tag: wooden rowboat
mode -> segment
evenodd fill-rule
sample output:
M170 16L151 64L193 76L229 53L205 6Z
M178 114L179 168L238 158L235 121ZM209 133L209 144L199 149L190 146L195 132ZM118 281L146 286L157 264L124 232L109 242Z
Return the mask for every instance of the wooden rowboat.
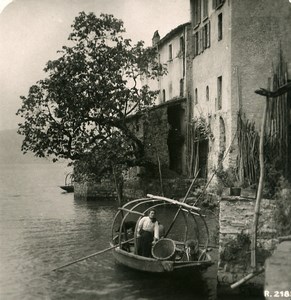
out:
M63 185L65 186L61 186L59 187L69 193L75 192L74 191L74 186L72 185Z
M207 268L213 264L211 257L207 251L209 236L207 225L203 215L199 212L199 208L171 199L163 197L148 195L148 197L131 201L119 208L113 221L112 228L112 239L110 243L113 250L113 256L118 263L133 269L146 272L157 273L181 272L195 270L202 270ZM153 208L157 211L158 219L167 231L164 236L152 248L152 257L144 257L137 254L138 241L136 223ZM199 249L194 257L188 255L186 249L189 245L189 241L196 241L199 245Z
M59 187L69 193L75 192L74 191L74 187L73 182L72 173L68 173L65 178L65 185L59 186Z
M136 270L147 272L158 273L178 271L187 270L187 271L192 270L202 270L207 268L213 264L210 255L207 253L205 258L200 261L186 261L164 260L159 260L159 259L143 257L133 253L124 250L119 247L116 247L113 252L113 256L118 263ZM115 246L112 242L110 246Z

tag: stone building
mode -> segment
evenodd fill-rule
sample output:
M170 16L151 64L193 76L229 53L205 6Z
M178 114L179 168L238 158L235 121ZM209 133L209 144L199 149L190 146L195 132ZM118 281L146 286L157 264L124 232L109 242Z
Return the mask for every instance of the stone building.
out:
M240 158L245 166L258 162L258 150L254 155L255 144L258 140L266 98L254 93L261 88L274 90L290 81L291 45L291 5L289 1L253 0L190 0L191 14L191 24L193 40L192 49L193 58L191 62L192 75L191 96L193 100L192 119L202 118L209 125L213 138L204 139L203 142L208 150L207 161L207 170L216 170L220 166L225 169L232 167L240 168ZM255 201L254 197L233 197L223 196L219 204L219 250L218 281L221 286L228 286L250 273L250 237L252 230ZM272 137L274 144L266 152L274 151L278 155L273 158L280 160L285 170L290 170L291 97L290 92L270 100L267 111L266 136ZM275 200L262 199L257 241L257 257L259 265L263 265L265 258L274 250L276 232L274 218ZM244 120L246 138L250 138L251 147L242 148L240 121ZM248 282L250 288L262 287L264 280L262 275ZM255 162L250 162L249 157L255 158ZM244 179L246 169L240 175ZM254 126L245 126L250 123ZM269 175L267 170L265 178Z
M157 48L159 62L167 68L167 73L156 80L143 80L142 84L147 84L153 90L158 90L159 94L153 106L148 113L146 121L142 115L134 115L127 119L135 129L136 135L144 142L145 150L145 159L148 164L148 168L142 168L136 167L129 170L125 177L124 188L124 196L127 198L132 198L144 195L148 192L167 195L173 197L182 197L185 193L190 183L186 178L188 174L187 143L187 125L189 117L189 85L191 84L188 60L191 56L191 27L189 22L180 25L172 30L161 39L157 30L152 37L152 46Z
M287 69L291 62L291 6L290 1L281 0L277 1L267 0L246 0L242 1L236 0L190 0L193 43L192 78L193 118L203 117L210 126L214 139L209 140L207 147L209 152L207 165L209 170L217 168L229 146L233 145L222 165L226 168L235 164L237 157L237 141L235 137L237 130L237 119L238 111L245 115L245 119L255 123L256 130L259 130L265 102L264 98L254 93L256 89L268 87L268 78L274 74L274 68L279 62L279 51L284 58L285 70L285 83L287 78ZM286 126L289 126L289 145L290 143L290 116ZM290 96L286 107L290 112Z
M237 167L240 145L238 139L238 112L249 122L253 123L257 134L259 133L262 114L265 103L264 98L254 93L255 90L268 85L268 77L274 76L274 66L280 63L280 51L285 65L280 77L285 77L285 83L288 77L287 72L290 68L291 56L290 48L291 44L291 26L289 21L291 6L287 1L281 0L274 3L270 0L247 1L229 0L190 0L191 16L191 23L182 24L171 31L161 39L157 30L154 34L152 40L153 46L157 47L159 61L167 67L168 73L156 81L146 82L153 90L159 90L159 95L153 109L159 122L155 121L143 131L146 144L153 146L152 137L160 135L159 142L161 164L166 168L192 179L199 169L199 176L205 179L210 178L213 171L220 167L226 170L230 167ZM290 146L290 118L286 114L287 138L286 143ZM147 148L146 154L151 161L156 161L154 148ZM286 100L286 109L290 111L290 94ZM290 157L285 156L291 166Z
M143 129L145 145L150 145L150 148L146 148L146 155L150 162L157 161L153 152L158 152L163 167L177 173L177 175L187 175L186 145L187 123L187 92L187 82L189 84L187 68L187 56L190 56L189 51L191 51L191 42L190 23L185 23L177 27L171 31L164 37L161 40L158 31L155 32L152 39L153 46L157 48L159 62L167 67L167 73L156 81L143 81L143 84L148 84L152 90L158 90L159 94L153 107L150 112L150 125ZM155 146L155 140L159 141Z
M281 65L281 85L291 78L287 71L291 69L291 4L286 0L243 0L190 0L190 22L182 24L172 30L162 39L157 31L153 34L152 44L157 48L159 61L166 65L168 73L155 81L144 81L154 90L160 90L154 107L150 111L149 122L144 123L141 116L133 116L129 118L135 128L136 135L144 141L146 159L152 166L157 176L152 176L158 179L158 165L161 169L163 178L192 178L199 170L199 177L206 179L212 178L211 174L220 166L224 169L237 165L239 153L241 147L237 137L239 111L247 121L252 122L258 135L265 99L253 92L261 87L268 88L268 78L274 75L274 66ZM288 145L285 150L286 169L291 169L290 155L286 154L291 146L291 138L290 113L284 113L285 138L282 144ZM141 178L144 171L140 168L133 168L127 173L126 180L133 190L137 189L131 179ZM290 112L290 92L276 119L280 118L284 110ZM281 123L274 120L274 114L271 110L269 114L273 133L282 132L271 123ZM245 155L252 154L250 149ZM277 140L283 140L280 135Z

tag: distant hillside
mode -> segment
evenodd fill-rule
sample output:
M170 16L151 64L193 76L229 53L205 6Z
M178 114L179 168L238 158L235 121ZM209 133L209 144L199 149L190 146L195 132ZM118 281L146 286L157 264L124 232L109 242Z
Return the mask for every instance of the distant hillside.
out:
M0 164L22 163L25 164L34 163L32 164L39 163L52 163L48 160L34 157L32 153L28 153L24 155L21 150L22 140L23 142L23 136L17 134L17 129L10 130L4 130L0 131Z

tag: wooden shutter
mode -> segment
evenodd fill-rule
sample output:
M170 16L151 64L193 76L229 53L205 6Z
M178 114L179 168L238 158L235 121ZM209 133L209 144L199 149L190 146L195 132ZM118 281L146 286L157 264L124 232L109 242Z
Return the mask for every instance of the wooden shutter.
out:
M201 47L202 49L201 44L201 30L199 30L198 33L198 54L202 53L201 52Z
M203 28L201 28L200 32L200 36L201 50L201 54L204 50L204 48L203 43L204 45L203 36Z
M207 24L205 24L202 29L202 47L204 51L207 47L207 40L206 42L207 36Z
M210 22L208 22L207 27L207 48L211 47L210 46L210 42L211 38L210 33L211 35L210 26Z
M197 54L196 53L196 42L197 44L196 39L196 33L194 34L193 43L193 52L194 58Z

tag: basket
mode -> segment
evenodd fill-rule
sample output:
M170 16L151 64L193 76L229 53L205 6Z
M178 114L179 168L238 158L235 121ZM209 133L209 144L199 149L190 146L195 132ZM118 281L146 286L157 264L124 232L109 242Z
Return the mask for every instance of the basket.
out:
M153 247L152 250L152 256L157 259L162 260L169 260L173 258L175 254L176 247L174 241L170 239L165 239L167 238L159 240Z

